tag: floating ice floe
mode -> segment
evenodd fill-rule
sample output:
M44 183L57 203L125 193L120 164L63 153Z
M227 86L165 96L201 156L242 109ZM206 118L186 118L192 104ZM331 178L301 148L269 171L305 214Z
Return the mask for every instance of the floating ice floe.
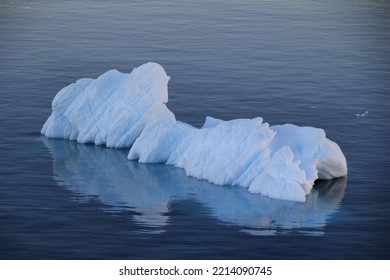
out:
M134 69L130 74L124 74L114 70L110 70L96 79L82 79L61 90L54 99L52 106L53 111L40 132L48 137L75 140L81 143L93 143L118 148L130 148L128 159L146 163L166 163L184 169L187 175L221 185L235 185L248 188L249 192L261 194L273 198L304 202L316 179L330 179L347 175L346 159L338 145L326 138L325 132L321 129L310 127L300 127L290 124L270 126L259 117L252 119L238 119L227 121L207 117L202 128L196 128L190 125L176 120L174 114L164 105L168 100L167 84L169 79L162 67L155 63L148 63Z

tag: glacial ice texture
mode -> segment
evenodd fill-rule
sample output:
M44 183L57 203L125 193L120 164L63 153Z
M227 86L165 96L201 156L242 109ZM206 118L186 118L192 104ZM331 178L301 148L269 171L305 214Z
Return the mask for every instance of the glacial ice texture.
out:
M84 143L93 143L115 148L130 148L128 159L146 163L166 163L184 169L187 175L219 185L235 185L247 188L252 193L256 193L272 198L304 202L310 192L316 179L330 179L347 175L346 160L339 146L327 138L325 132L321 129L310 127L300 127L290 124L271 126L260 117L252 119L238 119L226 121L208 117L201 129L176 120L174 114L164 105L168 100L167 84L169 79L162 67L155 63L148 63L134 69L130 74L124 74L114 70L108 71L96 79L81 79L61 90L54 99L52 105L53 112L44 125L41 133L50 138L64 138Z
M154 120L175 120L175 115L164 105L168 100L167 84L169 79L164 70L160 65L153 63L148 63L134 69L130 74L121 73L116 70L111 70L103 74L96 79L81 79L59 91L52 102L52 113L42 128L41 133L50 138L61 138L76 140L80 143L92 143L114 148L129 148L147 124Z

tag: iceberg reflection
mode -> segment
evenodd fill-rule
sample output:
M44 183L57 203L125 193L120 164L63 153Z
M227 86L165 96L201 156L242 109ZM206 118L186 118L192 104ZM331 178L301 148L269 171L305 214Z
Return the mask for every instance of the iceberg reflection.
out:
M135 221L149 228L151 233L161 233L170 222L170 206L173 201L193 199L205 206L210 211L210 215L222 223L240 227L242 232L259 235L271 235L288 233L292 230L311 235L321 235L326 222L330 215L336 211L343 196L346 185L346 178L341 178L325 181L318 181L304 203L273 199L249 193L246 189L232 186L219 186L185 176L184 172L171 166L160 164L140 164L136 162L127 160L127 151L110 149L93 145L78 144L77 142L60 139L50 139L42 137L43 142L53 155L53 172L56 182L78 194L83 199L96 198L109 207L107 211L126 211L130 210L135 214L131 216Z

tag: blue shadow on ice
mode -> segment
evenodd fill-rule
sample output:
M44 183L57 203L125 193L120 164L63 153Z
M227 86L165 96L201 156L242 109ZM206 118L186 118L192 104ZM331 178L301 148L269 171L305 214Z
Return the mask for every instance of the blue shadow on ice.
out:
M242 232L257 235L270 235L285 234L292 231L312 235L322 235L328 218L336 212L343 197L346 184L346 178L341 178L325 181L318 181L304 203L273 199L250 193L242 187L220 186L185 176L184 171L164 164L140 164L136 162L127 160L127 150L108 149L100 146L80 144L74 141L41 137L42 140L53 156L53 172L55 181L60 185L76 193L83 199L97 198L104 204L108 206L104 211L132 211L134 221L149 228L151 233L163 233L170 222L170 204L177 200L193 199L205 206L209 211L212 217L218 219L221 223L239 227Z

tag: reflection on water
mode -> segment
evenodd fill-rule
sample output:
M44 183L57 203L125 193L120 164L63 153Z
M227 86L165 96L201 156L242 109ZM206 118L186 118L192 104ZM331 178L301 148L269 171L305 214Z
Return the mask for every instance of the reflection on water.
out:
M96 198L108 206L104 211L129 211L135 221L151 229L148 233L162 233L170 222L171 211L170 207L171 201L192 199L209 209L209 215L217 219L222 223L240 227L242 232L258 235L265 235L286 234L292 230L311 235L322 235L324 227L330 215L336 211L343 196L346 185L346 178L318 182L305 203L301 203L271 199L257 195L251 194L244 188L228 186L218 186L192 178L186 177L182 170L161 164L140 164L126 159L127 151L109 149L92 145L79 144L73 141L58 139L48 139L42 136L42 140L53 155L53 172L57 183L73 191L82 199Z

